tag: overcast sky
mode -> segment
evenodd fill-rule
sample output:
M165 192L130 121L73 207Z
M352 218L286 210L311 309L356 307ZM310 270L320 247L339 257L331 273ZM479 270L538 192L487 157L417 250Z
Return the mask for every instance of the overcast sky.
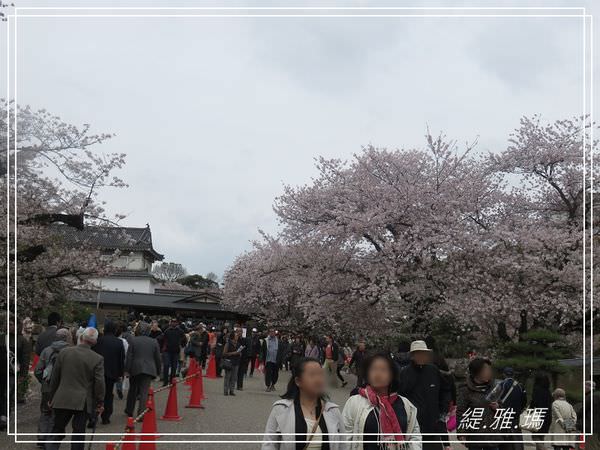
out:
M191 273L223 272L238 254L249 248L259 228L272 232L277 228L272 203L284 184L306 184L315 173L314 158L318 155L347 158L366 144L387 147L422 147L426 126L463 142L479 136L481 150L501 150L522 115L541 114L549 120L582 114L582 20L578 18L94 18L83 18L21 18L18 27L18 103L47 109L73 124L91 123L95 131L116 133L116 137L100 147L104 151L126 152L127 164L120 174L130 185L128 189L103 191L111 212L127 213L124 226L151 226L156 249L166 255L166 260L182 263Z

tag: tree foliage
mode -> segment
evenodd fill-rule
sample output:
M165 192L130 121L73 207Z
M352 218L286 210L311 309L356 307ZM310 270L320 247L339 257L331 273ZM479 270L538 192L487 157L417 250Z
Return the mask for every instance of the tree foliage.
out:
M193 275L188 275L181 278L177 280L179 283L194 289L218 288L218 283L214 280L208 278L198 274L191 274Z
M67 248L61 241L60 234L53 231L58 224L80 230L86 224L112 224L123 216L108 217L99 198L99 189L111 187L121 188L127 185L112 173L123 166L125 155L118 153L102 153L96 147L112 136L108 134L92 134L88 124L79 127L67 123L45 110L35 110L10 103L7 110L5 100L0 108L0 147L3 154L0 165L0 207L3 220L9 220L11 227L10 241L5 221L0 231L1 255L9 254L11 287L17 277L17 300L20 314L30 314L68 298L72 289L85 286L89 278L107 273L110 269L110 260L84 245L79 248ZM7 261L3 261L0 277L1 304L6 305ZM18 230L16 246L13 229L15 224Z
M163 262L154 265L152 269L152 274L158 279L162 281L177 281L187 275L187 271L181 264L172 262Z
M527 379L537 371L543 371L551 374L555 381L559 374L563 374L567 371L567 367L561 364L558 360L569 358L572 352L564 337L557 332L546 329L534 329L521 335L519 341L505 343L500 347L498 357L495 362L495 365L500 368L507 367L512 367L515 371L523 379Z
M427 333L433 318L457 322L494 341L508 341L541 322L566 331L582 328L582 292L581 279L584 238L589 240L589 224L583 237L583 212L588 216L592 186L583 177L583 137L589 138L590 125L576 119L545 124L537 117L523 118L505 150L487 154L473 151L474 144L459 147L455 141L427 134L425 149L392 150L368 146L349 161L317 158L318 176L304 186L285 186L283 194L275 200L274 208L282 228L276 236L263 235L250 252L240 255L224 277L226 305L247 313L256 314L274 324L328 328L393 334L400 323L414 332Z

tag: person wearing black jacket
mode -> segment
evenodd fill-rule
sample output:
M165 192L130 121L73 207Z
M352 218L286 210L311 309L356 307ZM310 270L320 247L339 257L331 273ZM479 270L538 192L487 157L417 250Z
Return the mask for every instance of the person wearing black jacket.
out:
M577 417L576 426L578 431L590 433L593 428L594 434L586 434L585 439L585 450L596 450L600 449L600 413L596 412L600 410L600 394L594 390L596 390L596 382L589 380L585 382L584 400L577 411ZM594 414L592 418L592 409L593 408Z
M222 371L221 362L223 351L224 346L227 340L229 334L229 330L227 327L223 327L218 335L216 339L215 354L216 367L217 373L217 377L222 377Z
M366 346L364 342L359 342L357 349L353 353L350 361L348 365L349 369L353 370L357 377L357 386L361 386L364 384L363 363L365 359L366 355Z
M201 352L199 363L203 369L205 368L208 357L209 347L209 336L205 325L201 323L200 332L200 338L202 343L202 347Z
M305 349L300 336L295 336L293 341L291 345L290 356L290 363L292 370L304 356Z
M537 372L534 377L534 381L531 400L529 407L531 409L537 409L544 412L543 421L540 428L532 432L532 437L536 444L536 450L546 450L545 439L544 434L549 432L549 430L552 420L551 414L553 399L550 388L551 385L549 376L543 372Z
M5 430L8 425L7 420L8 412L8 408L13 409L14 401L14 382L17 371L16 362L15 339L14 341L15 327L14 321L11 316L0 330L2 330L2 334L0 334L0 358L3 358L2 361L8 361L8 365L4 363L0 364L0 429Z
M249 376L252 378L256 364L256 360L260 359L261 347L260 337L258 333L256 328L253 328L251 336L248 340L250 346L249 350L250 358L249 362L250 366L250 372Z
M238 334L238 342L243 348L240 355L239 361L239 365L237 373L237 390L243 390L243 384L244 376L246 375L249 361L249 351L248 338L241 336L241 329L239 329L235 332Z
M122 340L115 335L116 331L116 324L111 321L107 321L104 326L104 334L99 337L97 343L92 349L97 353L104 357L104 372L105 384L104 409L101 415L102 424L109 424L111 416L113 412L114 386L117 381L123 377L125 361L125 352Z
M207 354L208 342L208 335L205 329L203 324L199 324L196 329L190 335L189 339L191 346L191 356L193 356L201 367L204 367L206 359Z
M400 385L398 393L405 397L417 407L417 419L422 433L445 433L445 422L444 418L448 412L451 396L451 388L437 367L430 362L431 352L424 341L413 341L410 348L411 363L402 369L400 375ZM439 443L423 443L423 450L442 450L442 436L433 435L430 440L439 440Z
M171 379L175 378L177 375L180 353L181 349L186 346L187 340L185 333L178 325L177 319L173 318L170 322L169 326L164 332L161 339L161 348L164 356L163 385L168 385Z
M47 320L48 324L47 328L43 332L39 334L35 347L35 353L39 356L45 348L51 345L55 341L56 331L61 327L62 323L61 316L56 312L51 312L48 316Z

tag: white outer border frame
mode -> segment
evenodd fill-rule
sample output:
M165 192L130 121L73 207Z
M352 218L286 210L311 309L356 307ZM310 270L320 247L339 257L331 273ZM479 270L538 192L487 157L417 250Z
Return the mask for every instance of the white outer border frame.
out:
M583 19L583 61L582 116L589 115L593 124L593 16L586 14L586 7L404 7L222 7L210 6L204 7L69 7L16 7L13 14L7 15L7 124L10 119L9 105L10 99L10 71L11 53L10 30L11 18L14 23L14 52L12 56L14 60L14 104L17 105L17 17L76 17L80 18L93 17L165 18L192 17L230 17L289 18L331 17L383 18L434 17L438 18L467 17L477 18L492 17L520 18L533 17L567 17ZM319 11L341 11L395 11L399 10L424 11L579 11L579 14L513 14L509 13L495 14L452 14L448 13L434 14L324 14ZM13 243L14 255L14 316L17 317L17 279L16 275L17 259L17 173L16 168L17 156L15 140L14 157L14 239ZM586 204L584 195L583 206L584 237L583 242L583 359L586 360L586 290L587 286L586 253ZM19 15L19 11L178 11L180 14L105 14L36 14L28 13ZM7 187L7 313L10 313L10 218L10 187ZM184 11L317 11L311 14L250 14L180 13ZM19 436L37 436L37 433L17 433L17 408L15 395L15 408L14 433L10 429L10 396L7 397L8 436L15 436L15 443L36 443L38 440L18 440ZM263 436L263 433L161 433L161 436L233 436L238 435ZM261 443L265 441L232 441L197 440L193 441L166 440L162 443ZM588 145L585 136L585 119L582 123L583 137L583 174L584 186L586 179L586 150ZM593 320L590 320L590 374L589 379L593 378ZM589 286L590 312L593 308L593 258L590 258L590 281ZM590 181L593 185L593 126L590 131ZM7 148L7 179L10 183L10 129L8 129ZM99 436L114 436L120 438L124 433L95 433ZM593 195L590 201L590 220L593 227ZM14 132L17 137L17 113L15 108ZM584 363L583 370L583 384L588 379ZM590 235L590 255L593 255L593 239ZM593 425L591 431L584 430L583 436L592 435ZM111 443L115 440L100 441L96 439L95 443ZM509 433L489 433L487 434L503 436ZM547 433L543 436L562 435L559 433ZM422 436L436 435L439 433L422 433ZM74 440L64 440L61 442L87 442ZM355 433L340 433L344 436L351 436ZM461 435L479 435L476 433L461 433ZM449 443L463 443L458 440L450 440ZM587 64L589 64L589 81L587 77ZM423 443L439 441L422 440ZM589 83L589 106L587 101ZM469 441L475 443L489 441ZM531 441L511 441L525 443ZM593 404L590 413L593 417ZM587 26L589 20L589 39ZM139 437L143 433L134 433ZM15 393L17 380L15 376ZM63 435L70 436L70 432ZM15 343L17 335L15 330ZM586 407L584 402L584 415Z

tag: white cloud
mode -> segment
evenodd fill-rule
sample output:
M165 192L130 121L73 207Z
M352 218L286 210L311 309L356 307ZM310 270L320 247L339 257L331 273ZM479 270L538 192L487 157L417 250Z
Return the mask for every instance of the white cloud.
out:
M126 224L141 226L150 222L157 248L171 261L182 262L191 272L220 273L257 235L257 227L273 231L277 225L270 205L284 183L306 183L314 173L313 158L317 155L348 157L366 144L397 147L422 145L426 124L464 142L480 134L481 148L493 149L505 144L508 132L517 125L520 115L538 113L552 119L581 113L579 20L527 19L517 21L486 19L365 19L31 19L19 19L19 101L45 108L74 123L92 123L95 129L118 134L104 149L127 152L129 161L122 175L132 186L126 191L104 193L112 211L130 213Z

